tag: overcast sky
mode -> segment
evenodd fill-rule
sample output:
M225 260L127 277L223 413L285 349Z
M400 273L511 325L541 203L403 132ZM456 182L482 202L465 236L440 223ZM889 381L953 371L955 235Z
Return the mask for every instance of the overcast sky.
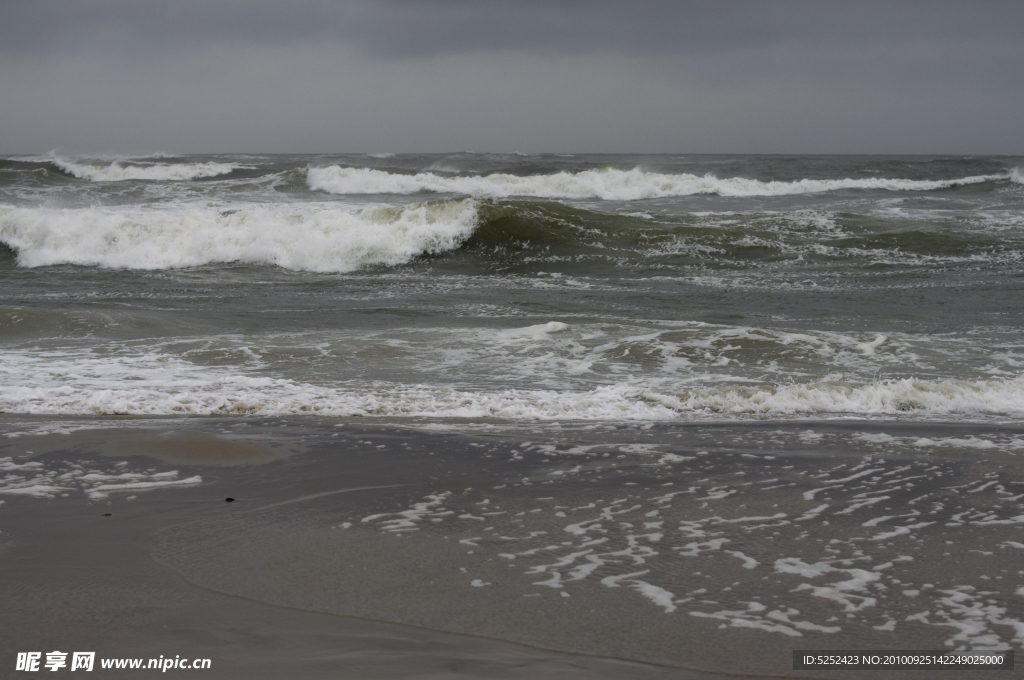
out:
M909 153L1024 154L1024 1L862 0L630 0L0 0L0 153L83 152L396 152L497 151L723 153Z

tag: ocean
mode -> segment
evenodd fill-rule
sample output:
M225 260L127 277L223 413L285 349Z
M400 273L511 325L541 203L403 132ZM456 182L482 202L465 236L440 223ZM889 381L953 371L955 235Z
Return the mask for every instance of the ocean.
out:
M1024 249L1024 158L512 155L488 154L407 155L373 154L328 156L38 157L0 160L0 362L0 412L45 414L348 415L664 421L713 418L875 418L1011 422L1024 414L1022 268Z
M1024 333L1024 157L979 157L438 154L60 156L0 159L0 581L0 653L91 648L101 657L209 658L219 677L614 678L806 677L792 662L798 650L935 650L951 652L1019 650L1024 644ZM1006 672L956 666L934 677L1004 677ZM856 669L819 668L813 678L859 678ZM918 677L890 667L885 677Z

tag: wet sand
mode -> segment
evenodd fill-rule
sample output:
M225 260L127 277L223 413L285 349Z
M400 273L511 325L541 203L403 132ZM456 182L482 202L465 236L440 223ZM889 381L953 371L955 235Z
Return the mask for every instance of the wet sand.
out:
M18 651L96 651L99 657L211 657L210 677L557 678L854 677L857 671L792 671L793 649L951 649L1019 648L1024 637L1022 474L1024 427L890 423L770 423L628 426L289 419L63 419L0 417L0 501L0 595L9 614L0 619L4 676ZM970 672L930 672L931 677L972 677ZM1009 671L984 671L978 677L1009 677ZM921 677L911 671L880 676Z

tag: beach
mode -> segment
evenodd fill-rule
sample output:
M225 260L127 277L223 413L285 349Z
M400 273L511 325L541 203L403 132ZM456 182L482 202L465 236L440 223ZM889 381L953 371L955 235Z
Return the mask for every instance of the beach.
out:
M187 655L212 659L216 677L277 677L292 672L312 677L600 677L853 677L858 671L792 671L793 649L942 649L1015 646L1021 623L1019 555L1023 520L1017 507L1024 428L816 422L712 425L606 426L579 423L543 428L492 422L335 422L313 419L48 419L5 416L2 456L28 493L3 492L5 580L5 644L18 649L86 649L108 657ZM193 453L198 440L229 453L199 461Z

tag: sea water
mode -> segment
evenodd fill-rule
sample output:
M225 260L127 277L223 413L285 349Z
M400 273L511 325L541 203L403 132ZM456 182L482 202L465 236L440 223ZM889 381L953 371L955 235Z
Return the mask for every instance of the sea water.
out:
M446 154L14 157L0 160L0 412L42 414L424 416L538 420L667 421L702 419L875 418L910 420L1014 422L1024 414L1024 304L1024 159L1012 157L541 155Z

